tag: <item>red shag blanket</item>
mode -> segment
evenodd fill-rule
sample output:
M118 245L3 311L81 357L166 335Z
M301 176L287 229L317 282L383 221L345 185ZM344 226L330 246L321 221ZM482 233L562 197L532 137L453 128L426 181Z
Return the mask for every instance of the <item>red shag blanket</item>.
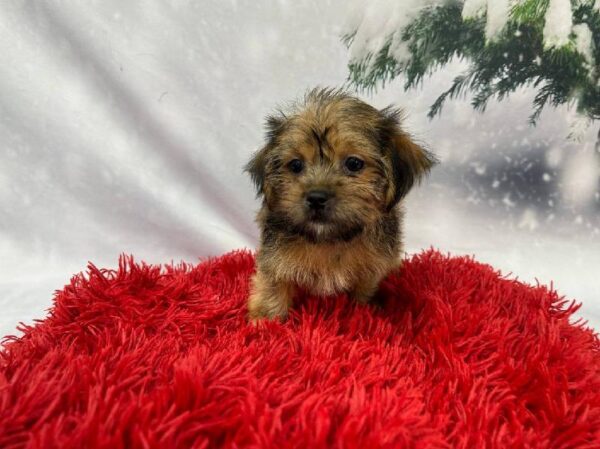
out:
M533 287L501 277L494 269L467 258L450 258L430 250L407 261L402 270L383 282L383 306L360 306L345 298L300 298L286 324L269 322L259 329L245 323L245 306L254 260L249 252L236 252L200 264L157 267L122 258L117 271L89 267L87 275L76 276L56 297L50 316L33 327L26 327L24 337L7 339L0 357L0 448L327 448L600 448L600 344L592 332L568 321L575 308L546 287Z

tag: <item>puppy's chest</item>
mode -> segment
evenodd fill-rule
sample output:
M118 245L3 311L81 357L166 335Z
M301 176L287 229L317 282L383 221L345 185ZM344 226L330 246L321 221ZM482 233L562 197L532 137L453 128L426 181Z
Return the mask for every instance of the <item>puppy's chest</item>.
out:
M375 254L372 250L362 245L353 246L339 245L330 245L326 246L305 244L300 244L282 248L278 253L278 274L281 279L289 282L293 282L315 294L328 295L350 290L366 277L377 276L385 264L380 255Z

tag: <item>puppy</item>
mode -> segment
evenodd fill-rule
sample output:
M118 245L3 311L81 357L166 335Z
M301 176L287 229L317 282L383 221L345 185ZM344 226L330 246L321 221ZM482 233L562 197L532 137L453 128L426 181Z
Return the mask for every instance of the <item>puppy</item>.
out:
M377 291L380 281L392 270L399 267L402 248L401 224L402 218L401 201L416 181L429 171L435 161L433 156L414 142L400 126L401 112L390 107L378 110L342 90L314 89L288 111L268 117L266 144L253 157L246 167L263 202L256 219L261 229L261 243L258 251L256 272L251 281L251 292L248 304L249 320L285 318L298 288L319 295L330 295L344 292L360 303L368 303Z

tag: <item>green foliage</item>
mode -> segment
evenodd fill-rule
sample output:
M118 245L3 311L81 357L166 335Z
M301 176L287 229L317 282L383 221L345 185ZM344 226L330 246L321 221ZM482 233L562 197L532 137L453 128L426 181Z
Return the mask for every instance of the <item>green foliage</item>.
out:
M405 89L416 88L429 76L455 57L468 62L468 69L454 80L447 90L441 93L429 110L430 118L440 113L446 100L472 92L472 107L483 112L490 99L502 100L521 86L532 86L537 89L530 121L534 125L545 105L558 106L575 100L579 113L593 120L600 118L599 63L593 62L593 67L577 49L574 42L560 48L545 48L543 41L544 16L550 0L524 0L511 10L511 18L501 34L486 43L485 30L485 17L462 20L462 6L454 2L441 6L427 8L400 33L401 39L407 50L408 57L403 61L398 61L389 54L392 36L379 52L361 61L350 61L349 83L360 89L372 90L402 74L405 80ZM593 60L600 61L600 14L591 2L573 2L573 24L586 23L591 30L594 44ZM354 34L344 37L347 46L351 44Z
M512 19L519 23L525 23L543 27L544 23L544 17L549 4L549 0L525 0L515 4L511 11L511 15Z

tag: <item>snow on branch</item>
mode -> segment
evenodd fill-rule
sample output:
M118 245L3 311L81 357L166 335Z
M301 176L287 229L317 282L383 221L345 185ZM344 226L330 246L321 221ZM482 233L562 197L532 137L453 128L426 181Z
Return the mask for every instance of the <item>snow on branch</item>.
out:
M369 63L372 58L387 47L387 55L402 64L409 56L406 47L406 42L400 37L402 32L423 10L452 3L462 3L462 16L464 20L486 17L485 34L488 41L497 38L510 20L514 19L516 10L531 18L542 12L544 26L543 30L544 46L548 48L554 47L558 48L570 44L573 35L581 36L582 30L573 27L572 5L570 0L465 0L461 1L443 0L374 0L369 2L355 1L350 9L351 13L344 28L343 33L349 43L350 61L356 63ZM591 52L575 41L575 48L589 59ZM595 2L595 7L600 10L600 0L588 0ZM579 0L574 3L585 3L586 0ZM587 35L582 38L587 42Z
M569 43L569 36L572 31L572 12L570 0L550 0L545 15L545 23L543 33L545 47L561 47Z
M446 101L469 92L473 93L471 105L482 112L490 99L502 100L522 86L529 86L536 90L530 122L535 124L545 106L574 105L578 114L587 119L576 125L573 134L586 123L600 119L600 49L594 45L600 37L600 0L375 0L355 3L343 37L349 48L349 81L357 87L372 89L403 74L405 89L418 87L426 77L456 58L466 61L469 68L454 80L453 84L439 96L430 108L428 115L432 117L440 114Z

